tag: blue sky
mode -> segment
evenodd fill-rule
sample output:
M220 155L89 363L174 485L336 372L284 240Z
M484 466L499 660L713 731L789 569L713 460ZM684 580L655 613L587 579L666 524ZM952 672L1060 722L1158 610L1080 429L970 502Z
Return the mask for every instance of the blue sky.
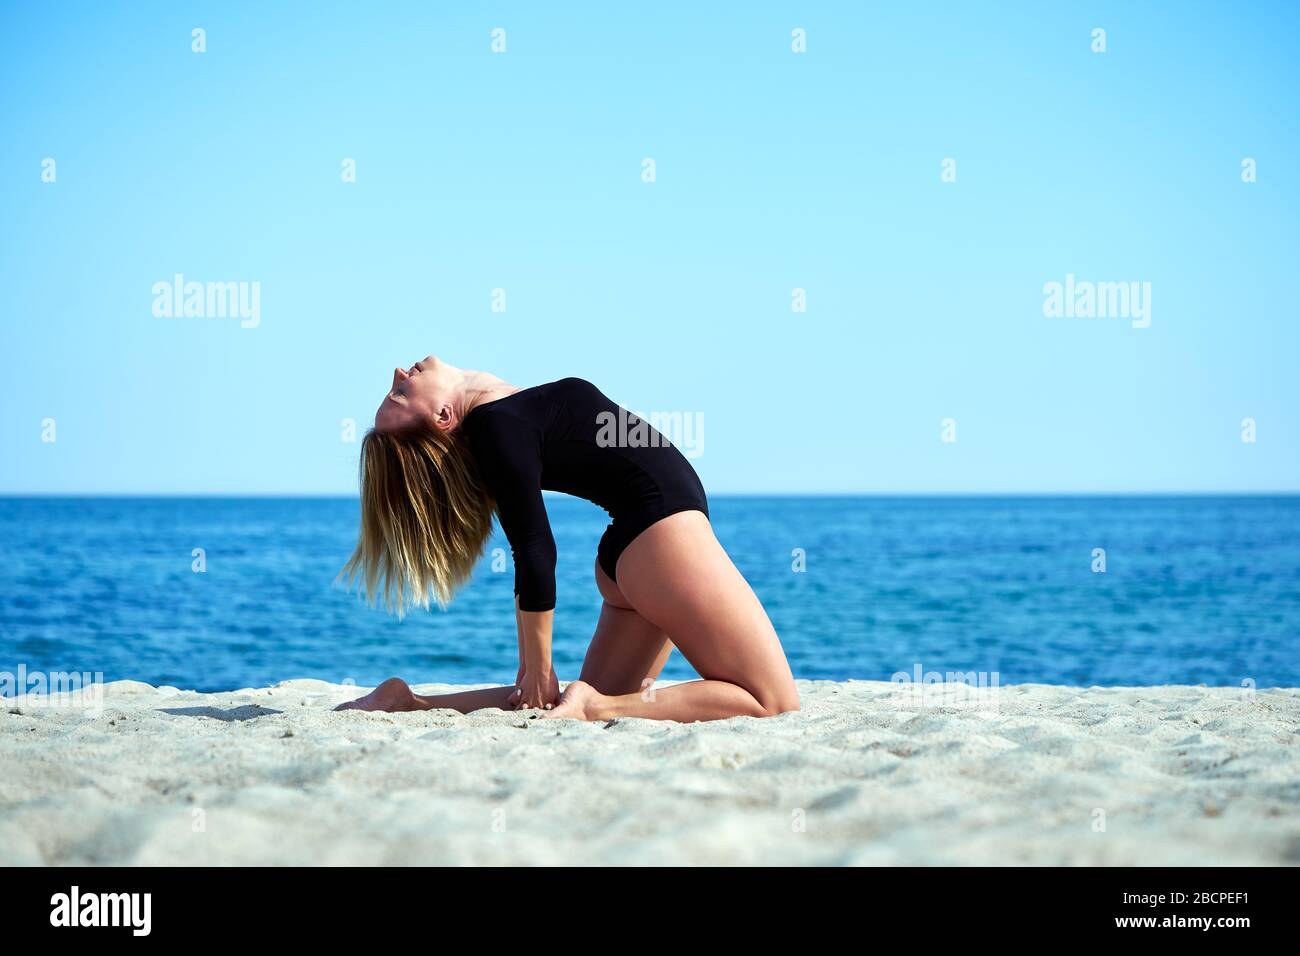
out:
M710 492L1091 492L1300 490L1297 160L1300 18L1295 4L759 4L714 11L690 2L618 7L491 4L123 4L5 3L0 8L0 296L0 493L347 493L354 490L356 445L341 441L341 419L367 426L393 367L429 353L527 385L578 374L639 411L688 411L704 417L704 453L694 461ZM178 273L191 280L260 282L261 322L153 315L153 285ZM1043 316L1043 285L1077 279L1151 283L1151 323ZM807 53L791 52L793 28L807 30ZM807 289L807 312L791 312L793 288ZM207 52L191 52L192 28L206 30ZM492 289L506 289L506 312L490 311ZM491 30L506 30L506 53L491 52ZM1257 182L1242 183L1241 161L1256 160ZM1106 53L1091 51L1093 28L1106 29ZM940 181L944 159L956 159L957 182ZM343 159L356 160L356 183L341 182ZM943 419L955 419L957 441L940 441ZM1245 417L1256 420L1257 441L1240 440ZM655 159L656 182L641 181L644 158ZM43 159L55 159L56 181L42 182ZM49 417L58 440L41 441Z

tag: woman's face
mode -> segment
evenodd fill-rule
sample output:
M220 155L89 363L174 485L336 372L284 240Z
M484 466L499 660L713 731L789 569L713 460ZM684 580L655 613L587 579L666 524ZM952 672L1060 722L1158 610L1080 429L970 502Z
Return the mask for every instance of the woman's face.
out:
M430 355L414 363L408 368L396 367L390 389L376 413L375 426L377 430L384 431L405 427L423 420L447 427L454 423L452 416L452 393L443 363L435 356Z

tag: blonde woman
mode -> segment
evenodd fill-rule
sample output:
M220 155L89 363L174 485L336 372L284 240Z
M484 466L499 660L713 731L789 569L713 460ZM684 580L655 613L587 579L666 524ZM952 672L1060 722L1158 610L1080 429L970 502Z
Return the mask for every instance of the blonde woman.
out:
M519 667L514 685L439 696L418 696L399 678L390 678L368 695L338 708L391 711L448 708L464 713L483 708L542 709L545 716L597 720L626 716L684 721L773 716L800 707L792 674L773 626L757 598L712 533L704 491L689 461L664 440L624 447L602 440L609 415L628 415L587 381L572 378L520 389L489 373L463 370L430 355L407 369L398 368L361 451L361 528L357 546L344 571L350 584L358 581L369 599L397 612L434 601L443 607L470 577L490 534L494 509L513 552ZM583 497L604 508L613 518L599 544L594 576L604 604L579 677L560 692L551 657L556 551L542 496L543 488ZM702 678L648 692L675 645Z

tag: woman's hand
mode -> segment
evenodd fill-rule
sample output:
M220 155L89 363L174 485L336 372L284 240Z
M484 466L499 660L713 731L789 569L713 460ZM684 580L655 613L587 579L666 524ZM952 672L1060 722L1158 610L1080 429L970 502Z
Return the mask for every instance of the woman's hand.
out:
M549 666L544 669L523 669L517 681L518 689L513 698L516 709L548 709L558 702L560 695L557 676Z

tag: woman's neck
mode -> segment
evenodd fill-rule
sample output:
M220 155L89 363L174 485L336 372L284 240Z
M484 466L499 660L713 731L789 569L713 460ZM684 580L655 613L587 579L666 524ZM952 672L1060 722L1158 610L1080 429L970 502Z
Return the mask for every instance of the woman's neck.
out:
M508 383L493 374L481 371L463 370L460 390L461 402L461 420L477 405L502 398L519 391L519 388Z

